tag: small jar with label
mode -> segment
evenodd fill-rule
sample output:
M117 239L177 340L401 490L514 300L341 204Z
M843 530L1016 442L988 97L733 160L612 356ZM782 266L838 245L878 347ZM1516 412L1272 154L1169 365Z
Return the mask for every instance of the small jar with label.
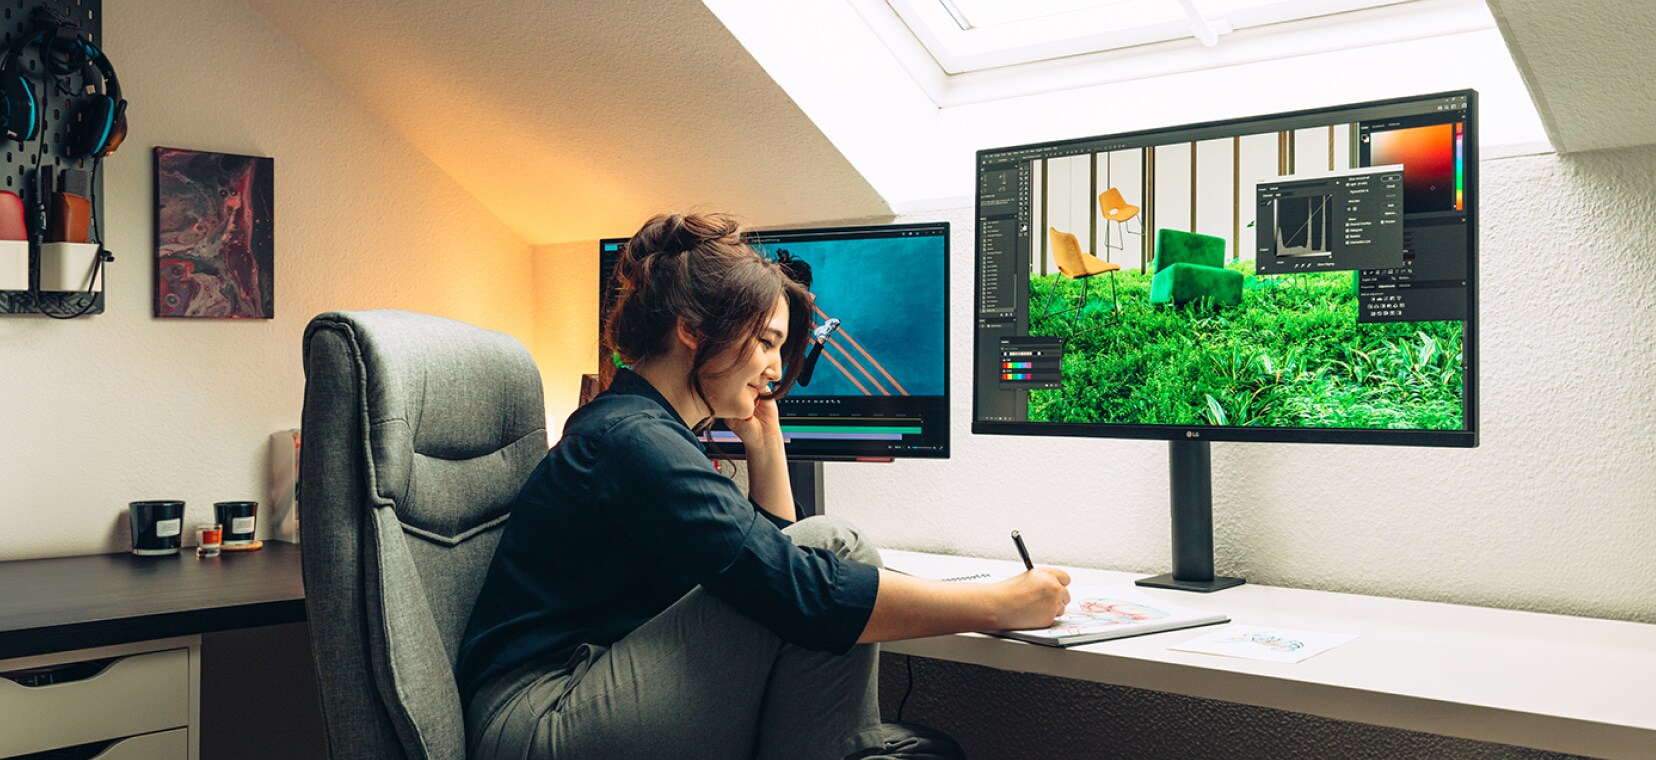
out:
M144 556L176 555L181 544L182 524L185 502L181 500L146 500L129 502L129 520L131 528L132 550L135 555Z
M231 547L249 545L255 540L257 501L223 501L215 503L215 518L224 528L223 545Z

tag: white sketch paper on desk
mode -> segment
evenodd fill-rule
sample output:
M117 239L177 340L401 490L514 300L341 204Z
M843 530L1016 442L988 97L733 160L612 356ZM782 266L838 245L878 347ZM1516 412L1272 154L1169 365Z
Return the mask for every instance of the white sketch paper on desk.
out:
M1228 618L1221 613L1182 607L1151 598L1128 586L1111 586L1091 589L1071 585L1072 600L1064 612L1048 628L1025 630L985 632L993 635L1052 646L1068 646L1191 627L1228 622Z
M1356 634L1342 634L1252 626L1232 625L1218 631L1169 648L1175 650L1276 662L1297 663L1357 638Z

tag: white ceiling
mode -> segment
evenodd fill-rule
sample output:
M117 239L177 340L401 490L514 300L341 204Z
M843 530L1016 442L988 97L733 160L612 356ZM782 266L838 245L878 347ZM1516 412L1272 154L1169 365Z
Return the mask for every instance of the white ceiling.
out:
M1561 153L1642 145L1656 143L1656 57L1651 50L1656 41L1656 3L1651 0L1487 0L1531 92L1552 143Z
M545 0L380 0L372 3L329 0L248 0L251 6L349 87L370 107L532 245L630 234L649 214L693 208L734 212L756 226L863 218L890 213L888 205L699 0L552 2Z
M1222 37L1239 30L1334 16L1354 17L1353 12L1398 4L1419 3L1415 0L1114 0L1021 0L1015 4L1000 0L868 0L902 18L904 35L918 39L941 70L954 74L1197 38L1204 46L1215 47ZM1365 14L1364 24L1384 24L1384 18Z
M1412 37L1361 41L1371 21L1342 28L1333 20L1234 32L1212 49L1190 40L961 75L915 73L915 50L892 44L875 30L898 20L882 0L363 0L248 0L250 5L346 84L386 121L532 244L627 235L650 213L691 208L734 211L758 227L854 219L971 205L975 150L1463 88L1479 89L1484 156L1545 149L1578 150L1656 143L1656 65L1643 49L1656 26L1656 2L1645 0L1487 0L1419 0L1366 13L1423 29ZM1281 58L1286 42L1313 44Z
M1546 134L1494 21L1480 0L1421 0L1332 17L1234 31L1212 48L1191 39L948 76L915 41L906 46L886 31L902 23L882 0L703 0L899 214L972 205L977 150L1139 130L1469 88L1480 91L1480 138L1484 156L1546 150Z

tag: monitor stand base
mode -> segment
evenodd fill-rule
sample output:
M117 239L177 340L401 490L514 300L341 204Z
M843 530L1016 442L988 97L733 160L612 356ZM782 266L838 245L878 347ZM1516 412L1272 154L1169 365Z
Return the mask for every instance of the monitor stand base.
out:
M1215 576L1210 580L1181 580L1175 579L1172 573L1138 579L1134 583L1139 586L1207 593L1244 584L1246 579L1237 577Z
M1210 443L1202 440L1177 440L1170 442L1169 454L1172 554L1172 573L1136 580L1136 585L1204 593L1244 584L1244 578L1219 576L1214 573L1213 550L1211 466Z

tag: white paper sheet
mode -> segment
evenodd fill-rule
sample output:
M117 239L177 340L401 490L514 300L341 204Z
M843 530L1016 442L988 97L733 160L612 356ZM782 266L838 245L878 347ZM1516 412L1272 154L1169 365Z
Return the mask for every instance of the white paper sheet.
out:
M1342 634L1245 625L1229 625L1217 631L1168 648L1168 649L1275 662L1297 663L1357 638L1356 634Z

